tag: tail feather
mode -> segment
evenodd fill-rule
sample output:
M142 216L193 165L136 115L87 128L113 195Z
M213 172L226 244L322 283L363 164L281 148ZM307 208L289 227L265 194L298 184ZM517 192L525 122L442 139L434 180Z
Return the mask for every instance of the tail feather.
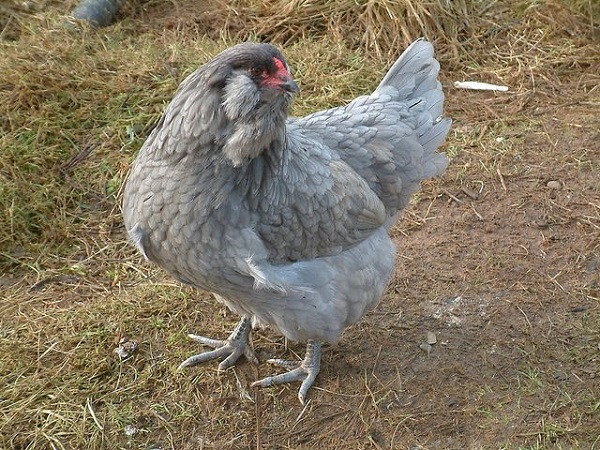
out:
M416 114L417 122L416 131L419 143L423 148L423 170L422 177L427 178L441 174L445 169L448 162L445 155L436 153L437 148L442 144L451 126L451 119L441 119L443 111L444 97L441 84L437 78L440 70L440 66L434 55L433 45L423 39L419 39L411 44L391 67L376 90L380 92L391 86L397 90L397 100L410 102L414 105L410 108Z
M442 115L444 96L441 85L437 78L440 70L439 62L434 57L434 50L432 44L422 38L411 44L391 67L375 91L381 91L388 86L394 87L398 93L398 101L406 100L425 101L429 112L434 120Z
M423 178L428 178L440 175L446 170L448 164L448 160L445 154L435 152L438 147L442 144L450 128L452 123L451 119L447 118L439 121L424 134L419 139L420 143L424 149L423 174Z
M421 180L442 174L449 162L445 154L436 152L450 129L451 119L442 119L444 99L441 83L437 79L440 67L434 56L433 46L427 41L420 39L411 44L392 66L372 95L359 97L346 106L319 112L298 120L294 124L314 135L322 142L336 151L349 166L368 182L371 188L383 202L390 217L395 217L396 213L408 205L410 196L418 190Z
M442 144L451 126L452 121L448 118L439 121L424 134L420 136L419 141L423 147L426 153L433 152Z
M401 98L404 93L406 98L413 97L418 97L431 90L437 90L441 88L437 79L440 67L438 62L434 59L434 50L432 44L421 38L412 43L403 53L392 66L382 80L377 89L390 85L399 89Z

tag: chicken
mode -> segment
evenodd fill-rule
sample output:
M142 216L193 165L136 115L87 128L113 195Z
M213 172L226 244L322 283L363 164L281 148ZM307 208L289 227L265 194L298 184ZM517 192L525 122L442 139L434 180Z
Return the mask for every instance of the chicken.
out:
M408 205L410 196L419 189L420 181L444 172L448 158L436 152L450 128L451 120L441 118L444 96L437 78L439 68L430 43L418 39L403 53L371 95L358 97L349 104L298 118L287 117L294 94L300 91L281 52L269 44L243 43L226 50L188 76L139 152L124 188L123 218L131 240L147 259L157 264L182 282L211 293L242 319L225 341L190 334L191 339L214 349L188 358L180 367L192 366L213 359L221 359L220 369L233 365L241 355L258 362L249 339L254 326L270 326L290 340L308 342L303 361L269 360L289 371L254 382L255 387L301 380L298 396L302 404L319 371L322 342L337 342L344 330L377 305L392 275L395 263L395 246L388 234L400 211Z

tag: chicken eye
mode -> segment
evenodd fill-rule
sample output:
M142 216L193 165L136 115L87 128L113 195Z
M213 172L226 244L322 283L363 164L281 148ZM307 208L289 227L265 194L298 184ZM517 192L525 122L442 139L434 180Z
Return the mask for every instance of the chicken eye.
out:
M251 69L250 67L250 74L255 77L260 75L262 74L262 70L256 67L252 67Z

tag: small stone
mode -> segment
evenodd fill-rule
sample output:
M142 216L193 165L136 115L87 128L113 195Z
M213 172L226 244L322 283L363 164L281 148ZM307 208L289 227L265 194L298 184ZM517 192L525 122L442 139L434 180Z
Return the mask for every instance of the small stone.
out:
M562 186L560 182L556 180L551 180L547 182L546 186L550 189L556 190L561 189Z
M450 408L457 407L459 404L459 402L457 398L451 397L446 399L446 406Z
M430 344L426 343L421 343L419 346L420 349L424 351L428 354L431 352L432 347Z
M132 436L138 432L138 430L134 425L128 424L129 425L125 425L124 430L125 435L128 436Z
M147 448L147 450L163 450L163 448L160 444L152 443L154 444L150 444Z
M428 331L426 340L427 344L428 344L432 345L437 343L437 339L436 334L430 331Z
M114 353L117 354L120 360L124 360L133 354L137 350L138 346L137 342L132 340L128 340L127 338L122 338L119 343L118 347L114 349Z

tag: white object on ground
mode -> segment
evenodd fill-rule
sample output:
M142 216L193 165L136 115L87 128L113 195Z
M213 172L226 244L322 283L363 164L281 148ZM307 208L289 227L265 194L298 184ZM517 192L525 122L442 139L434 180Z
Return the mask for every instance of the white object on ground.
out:
M497 85L486 83L474 81L466 81L462 82L457 80L453 85L457 88L467 89L474 90L485 90L502 91L504 92L509 90L508 86Z

